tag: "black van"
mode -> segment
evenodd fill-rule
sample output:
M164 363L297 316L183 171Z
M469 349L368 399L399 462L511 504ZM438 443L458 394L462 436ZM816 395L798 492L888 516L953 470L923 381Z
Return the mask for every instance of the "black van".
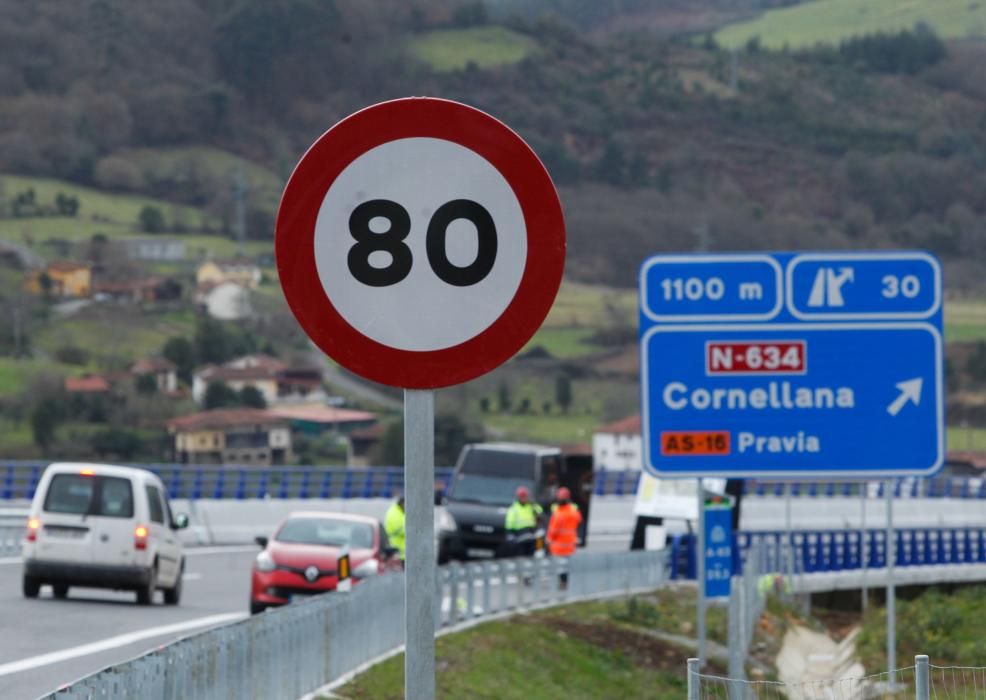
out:
M556 489L567 486L584 517L579 536L580 547L585 545L590 499L592 492L592 456L587 453L567 453L556 447L508 443L480 443L463 447L444 500L445 509L440 513L438 552L439 561L492 558L505 552L505 516L519 486L527 486L532 498L543 507L546 526Z

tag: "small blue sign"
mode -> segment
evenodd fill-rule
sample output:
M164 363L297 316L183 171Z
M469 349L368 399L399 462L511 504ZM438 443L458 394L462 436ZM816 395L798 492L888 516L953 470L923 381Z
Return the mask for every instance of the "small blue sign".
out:
M641 271L641 387L645 469L658 476L781 477L870 477L932 474L944 462L944 411L941 271L937 259L924 252L891 252L884 253L658 256L646 261ZM683 305L664 299L664 289L676 296L677 279L692 280L692 296L704 295ZM781 270L774 290L767 281L766 268ZM779 302L769 314L764 300Z
M705 505L704 533L705 581L705 594L707 598L729 597L733 567L732 508L728 505Z
M788 304L791 314L802 320L927 319L940 309L941 301L941 273L938 261L926 253L899 252L899 253L844 255L814 254L797 255L788 263Z
M771 256L750 254L726 256L661 256L648 259L641 271L641 295L642 313L655 322L676 322L729 320L760 321L769 320L779 312L783 303L781 266Z

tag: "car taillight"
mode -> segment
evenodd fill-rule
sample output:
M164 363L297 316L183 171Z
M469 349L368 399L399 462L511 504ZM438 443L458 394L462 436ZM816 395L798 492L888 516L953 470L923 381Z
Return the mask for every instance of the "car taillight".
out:
M38 532L41 526L41 521L37 518L30 518L27 523L27 527L26 540L29 542L33 542L37 540Z
M136 550L145 550L147 546L148 530L144 525L138 525L135 529L134 533L135 537L134 544Z

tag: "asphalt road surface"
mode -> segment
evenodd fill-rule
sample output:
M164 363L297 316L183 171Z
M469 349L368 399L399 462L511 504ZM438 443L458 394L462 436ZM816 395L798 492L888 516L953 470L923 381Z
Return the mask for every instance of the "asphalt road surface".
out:
M15 559L0 560L0 697L4 700L30 700L102 668L137 656L162 644L217 625L229 623L247 615L251 564L258 550L256 546L192 549L186 551L187 561L182 602L176 607L163 605L160 592L154 606L137 607L134 593L72 588L67 600L54 600L48 587L43 588L40 598L33 600L23 598L21 592L22 565Z

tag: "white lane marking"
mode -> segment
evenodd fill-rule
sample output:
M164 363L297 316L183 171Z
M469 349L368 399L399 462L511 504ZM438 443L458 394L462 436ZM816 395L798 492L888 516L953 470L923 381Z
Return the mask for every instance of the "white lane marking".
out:
M259 553L261 549L258 544L248 546L242 545L217 546L186 548L184 552L185 557L192 556L219 554L252 552Z
M189 581L198 580L202 578L202 573L184 573L182 577L182 581Z
M185 557L205 555L259 552L260 548L256 545L230 545L228 546L219 546L199 547L189 548L184 550ZM7 565L19 564L23 561L21 557L0 557L0 566Z
M107 638L103 640L19 660L0 665L0 677L100 652L130 644L145 639L177 633L192 629L229 623L248 617L248 613L238 612L212 615L178 623L151 628Z

